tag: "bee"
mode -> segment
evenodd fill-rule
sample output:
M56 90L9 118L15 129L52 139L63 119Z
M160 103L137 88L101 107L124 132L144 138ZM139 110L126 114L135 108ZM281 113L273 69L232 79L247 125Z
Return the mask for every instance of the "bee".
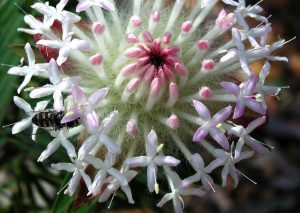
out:
M49 111L42 111L35 114L32 118L32 123L33 123L38 126L44 128L52 128L56 131L59 130L64 127L70 128L75 127L79 125L79 118L75 119L75 120L63 123L61 123L62 118L65 116L65 112L61 111L57 111L51 110Z

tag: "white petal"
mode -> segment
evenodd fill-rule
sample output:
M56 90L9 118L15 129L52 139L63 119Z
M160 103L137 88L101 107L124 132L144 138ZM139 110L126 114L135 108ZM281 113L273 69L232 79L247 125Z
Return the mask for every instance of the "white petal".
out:
M34 111L39 112L39 111L43 111L45 109L49 102L47 101L42 101L37 103L35 109L34 107Z
M99 138L99 139L106 147L109 151L110 152L117 154L120 154L121 152L120 146L113 140L105 135L101 135Z
M134 204L135 203L132 197L132 195L130 187L127 185L125 186L121 186L122 191L126 194L128 201L130 204Z
M144 167L148 165L149 163L150 158L146 156L141 156L137 157L133 157L125 160L124 164L130 167L131 168L140 167Z
M66 150L68 154L68 156L73 158L77 157L76 153L75 148L72 143L67 140L68 139L62 138L61 140L61 144Z
M63 99L62 95L61 90L57 89L56 92L55 90L53 96L54 102L53 106L56 111L63 111L64 108L63 103Z
M126 178L124 174L115 169L111 167L112 168L109 168L107 172L112 176L114 176L119 182L121 186L125 186L128 185L127 179Z
M152 192L155 190L155 186L157 174L157 166L154 164L150 164L149 166L148 164L147 171L147 183L148 189L151 193Z
M157 202L157 207L161 207L160 208L166 203L173 198L174 194L172 193L167 193L161 200L158 204Z
M51 167L56 170L64 170L70 172L74 172L76 168L74 165L75 164L69 163L58 163L56 164L51 164Z
M108 88L102 88L91 95L88 100L89 100L90 104L94 107L92 108L96 108L106 96L108 91Z
M29 66L34 65L35 63L35 58L34 53L29 43L26 43L25 48L25 49L27 56Z
M55 60L53 59L51 59L49 63L48 69L49 77L50 82L54 85L58 85L61 81L60 73L59 73L57 64Z
M14 125L12 128L12 134L16 134L22 131L27 128L32 124L31 119L32 118L26 118L28 119L24 119L20 121L15 124Z
M48 40L39 40L37 43L37 45L40 45L47 46L47 47L59 49L63 47L62 43L60 41Z
M32 98L39 98L47 96L51 94L55 91L55 87L52 85L48 85L50 84L46 85L42 87L37 88L32 90L29 95L31 99Z
M66 61L69 55L69 50L70 52L69 48L64 47L59 50L59 55L57 59L57 64L60 66Z
M19 108L23 110L28 114L28 113L33 111L30 105L23 99L17 96L14 96L14 102Z
M47 146L46 150L43 151L37 161L40 162L44 161L46 159L51 155L59 148L60 144L60 140L56 138L52 140Z
M84 156L88 154L95 146L97 142L97 138L98 139L96 135L91 135L91 136L87 138L81 146L78 152L78 157L81 161L82 160Z
M90 164L95 168L99 170L100 169L104 169L106 167L103 161L100 159L92 155L87 154L87 155L84 156L83 160L89 164Z
M81 176L77 170L73 175L73 176L70 181L70 182L66 191L69 196L73 196L76 191L77 188L79 184L81 177Z
M91 50L92 48L90 44L86 41L84 40L74 39L70 42L72 43L70 44L72 49L77 50L83 51L86 52Z

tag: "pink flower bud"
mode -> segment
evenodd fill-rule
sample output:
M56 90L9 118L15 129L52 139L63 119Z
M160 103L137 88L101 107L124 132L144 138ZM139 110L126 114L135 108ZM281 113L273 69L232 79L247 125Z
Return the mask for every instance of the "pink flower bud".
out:
M204 86L206 87L201 87L200 91L199 92L199 96L204 99L209 99L212 95L212 90L208 87Z
M139 78L134 78L130 80L126 87L126 88L128 92L132 92L136 91L141 81L141 79Z
M161 87L161 84L159 78L158 79L157 77L153 79L151 83L150 89L150 93L152 96L156 96L158 93Z
M132 136L137 132L137 121L135 119L131 119L127 122L126 129L127 134L128 134Z
M169 86L169 96L172 101L175 102L178 100L179 96L179 90L177 84L173 82L171 82Z
M213 60L209 59L205 60L203 60L202 65L202 70L207 71L212 71L210 70L214 69L215 65L215 62Z
M138 27L142 25L143 21L139 18L141 17L136 16L132 16L130 22L131 20L131 24L135 27Z
M175 129L177 129L178 128L180 123L179 122L179 118L175 115L174 114L170 116L167 120L167 124L170 128Z
M94 22L92 28L93 32L100 35L101 34L104 32L105 28L105 27L102 23L98 22Z
M100 54L98 53L94 55L89 58L90 63L95 66L96 65L97 65L101 64L103 60L103 56Z
M156 22L160 21L160 15L159 11L155 10L154 12L153 10L151 17L154 22Z
M199 40L197 44L198 48L201 50L208 50L209 46L209 44L207 40Z
M186 33L190 31L192 27L193 26L191 21L187 21L183 23L181 29L181 31Z

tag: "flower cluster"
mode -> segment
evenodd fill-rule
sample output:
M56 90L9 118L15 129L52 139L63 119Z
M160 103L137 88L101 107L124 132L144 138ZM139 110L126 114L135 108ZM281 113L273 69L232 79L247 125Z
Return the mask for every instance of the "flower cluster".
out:
M278 95L280 88L265 85L265 79L270 69L270 61L287 61L285 57L273 56L274 52L285 44L284 39L268 45L267 38L272 29L267 18L261 15L263 9L257 5L247 7L244 0L207 0L197 1L191 9L184 0L164 1L160 0L146 1L136 0L128 1L129 10L125 13L111 0L80 0L76 8L77 14L63 10L69 0L61 0L55 7L45 3L36 3L31 7L42 15L42 19L27 15L23 19L29 27L18 30L35 36L36 46L48 63L37 63L31 45L26 43L27 65L10 68L9 74L24 76L24 80L17 90L18 93L29 92L30 98L39 100L33 112L31 106L22 98L15 96L13 102L27 113L29 117L13 125L12 133L15 134L33 125L33 141L37 129L46 127L33 121L34 116L45 120L53 118L39 116L39 112L50 110L48 114L62 112L64 116L59 121L61 128L51 129L51 122L46 130L54 137L37 161L45 161L61 146L69 157L71 162L51 164L52 168L74 173L65 192L70 196L75 194L81 180L85 185L90 196L98 197L99 202L104 202L120 188L126 195L129 203L134 203L134 196L130 188L130 183L143 168L147 168L147 185L149 192L159 193L159 180L156 175L162 171L167 179L171 192L164 195L156 205L160 207L172 199L175 212L182 212L183 202L181 196L188 195L202 196L214 189L214 181L210 175L217 167L222 167L223 186L230 175L237 187L239 175L246 176L235 167L237 163L253 156L255 152L262 153L267 152L267 145L253 138L250 134L257 127L265 123L267 108L265 97ZM181 161L187 161L196 172L189 177L185 177L183 181L175 171L178 165L185 166ZM258 79L248 65L257 60L264 60L265 64ZM197 146L203 146L215 160L204 163L203 154L195 152ZM28 86L33 76L48 79L49 83L40 87L33 85ZM184 154L185 159L176 159L167 147L175 148ZM247 23L247 19L253 19L259 24L252 29ZM244 117L252 120L246 128L241 121ZM216 13L218 3L223 4L224 9ZM82 20L80 14L85 12L88 20ZM87 172L87 166L94 168L94 172ZM78 126L66 128L72 124L78 121ZM49 99L50 94L54 101L44 101ZM79 136L77 140L72 140L73 136Z

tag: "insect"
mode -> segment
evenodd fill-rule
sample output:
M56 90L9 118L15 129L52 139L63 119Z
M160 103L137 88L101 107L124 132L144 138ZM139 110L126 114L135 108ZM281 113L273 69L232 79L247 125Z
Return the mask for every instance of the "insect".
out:
M71 127L75 127L79 125L79 118L65 123L61 123L62 118L65 116L65 112L61 111L57 111L52 110L48 111L42 111L36 114L32 117L32 123L33 123L40 127L45 128L53 128L55 131L60 129L64 127L71 128Z

